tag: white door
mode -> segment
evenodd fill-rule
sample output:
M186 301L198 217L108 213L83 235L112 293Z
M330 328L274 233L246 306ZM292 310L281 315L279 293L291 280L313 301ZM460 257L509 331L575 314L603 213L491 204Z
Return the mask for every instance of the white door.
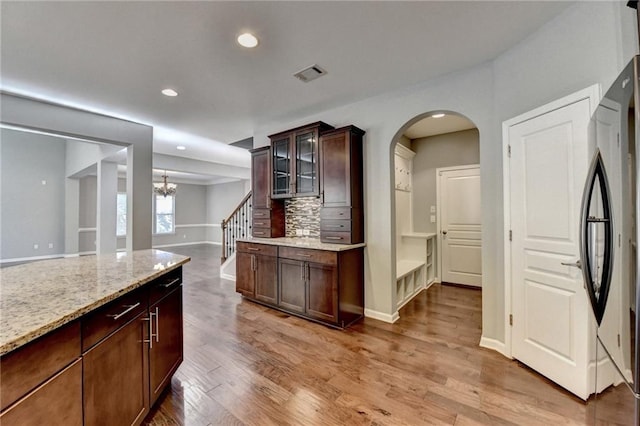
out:
M441 281L445 282L475 286L481 286L482 282L481 239L481 206L480 183L480 169L478 165L437 169L437 195L438 217Z
M590 306L580 269L562 264L572 263L579 259L579 227L581 199L589 163L588 128L590 117L590 100L586 98L508 127L508 138L511 154L509 166L510 208L512 239L510 246L511 270L512 320L511 348L512 356L585 400L588 395L589 331L591 323Z

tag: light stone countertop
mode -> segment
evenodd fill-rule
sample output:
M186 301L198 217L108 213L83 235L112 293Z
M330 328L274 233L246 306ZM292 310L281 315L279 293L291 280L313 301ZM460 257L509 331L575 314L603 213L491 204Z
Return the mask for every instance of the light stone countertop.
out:
M128 252L47 260L7 267L0 269L0 356L5 354L69 322L190 261L189 257L153 249Z
M239 242L257 243L280 246L286 246L291 247L313 249L331 251L344 251L367 246L365 243L351 244L339 244L325 243L321 242L319 238L301 237L289 237L267 238L262 238L251 237L247 238L240 238L236 240Z

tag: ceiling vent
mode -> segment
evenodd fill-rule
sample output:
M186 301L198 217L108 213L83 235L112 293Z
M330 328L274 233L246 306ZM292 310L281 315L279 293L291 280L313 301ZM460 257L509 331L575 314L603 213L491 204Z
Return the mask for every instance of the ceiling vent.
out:
M328 73L318 65L314 63L314 65L308 67L294 74L295 77L304 82L309 82L318 78Z

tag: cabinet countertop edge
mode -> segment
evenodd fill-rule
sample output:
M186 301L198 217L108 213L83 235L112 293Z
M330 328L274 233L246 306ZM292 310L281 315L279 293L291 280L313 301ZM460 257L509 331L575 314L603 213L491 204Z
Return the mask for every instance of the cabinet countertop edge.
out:
M250 238L241 238L237 239L237 242L255 243L271 245L310 249L330 251L345 251L365 247L366 243L348 244L341 244L323 243L317 238L303 238L289 237L267 238L260 238L252 237Z
M0 357L40 337L173 270L190 261L189 257L154 249L103 255L49 260L14 266L0 269L2 288L0 295Z

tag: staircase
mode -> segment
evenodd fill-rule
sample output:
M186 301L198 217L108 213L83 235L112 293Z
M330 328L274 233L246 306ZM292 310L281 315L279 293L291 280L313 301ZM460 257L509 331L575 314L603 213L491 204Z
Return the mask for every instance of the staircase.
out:
M245 238L251 235L252 198L252 191L249 192L230 215L221 222L222 236L222 250L221 263L223 264L236 253L236 240L239 238Z

